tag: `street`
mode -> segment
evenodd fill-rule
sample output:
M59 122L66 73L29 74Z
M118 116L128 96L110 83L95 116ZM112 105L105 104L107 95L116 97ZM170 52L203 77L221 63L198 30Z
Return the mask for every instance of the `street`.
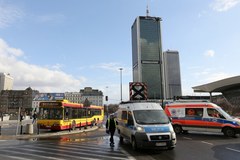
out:
M35 138L20 140L0 140L0 159L17 159L21 160L24 159L28 160L39 159L102 159L112 159L119 160L117 159L156 160L203 160L201 159L210 160L226 160L224 159L238 160L240 155L240 142L239 138L227 138L220 134L195 133L183 134L177 136L178 140L176 148L172 151L160 150L142 150L132 151L131 145L128 141L124 141L124 144L119 144L118 134L114 137L115 141L115 147L111 148L109 145L109 136L105 132L105 128L100 128L97 130L73 134Z

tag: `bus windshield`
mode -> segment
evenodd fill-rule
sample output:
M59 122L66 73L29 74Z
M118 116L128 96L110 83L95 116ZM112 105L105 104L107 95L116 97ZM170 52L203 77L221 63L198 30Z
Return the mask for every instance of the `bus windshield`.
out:
M39 115L40 113L39 118L39 119L43 119L41 120L47 119L58 120L63 119L63 109L61 108L40 108Z
M136 123L141 124L165 124L169 123L169 119L168 118L163 110L137 110L133 111L136 122Z

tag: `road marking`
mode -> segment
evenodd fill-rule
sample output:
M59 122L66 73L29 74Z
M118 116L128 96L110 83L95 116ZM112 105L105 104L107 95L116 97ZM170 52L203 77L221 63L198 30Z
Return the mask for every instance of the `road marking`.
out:
M183 138L188 140L192 140L192 138L187 137L183 137Z
M239 152L240 154L240 150L233 149L228 147L225 148L232 151Z
M123 153L128 157L128 160L137 160L132 156L127 152L127 151L122 148L120 149L122 152Z
M214 145L215 144L204 141L200 141L203 143L210 145Z

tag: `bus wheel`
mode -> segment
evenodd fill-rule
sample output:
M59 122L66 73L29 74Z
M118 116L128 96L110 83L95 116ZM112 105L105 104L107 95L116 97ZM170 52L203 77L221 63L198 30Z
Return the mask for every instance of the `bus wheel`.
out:
M133 150L137 150L137 145L135 137L132 137L132 146Z
M182 127L179 125L174 125L173 127L176 134L178 134L182 133Z
M74 130L76 129L76 122L74 121L72 121L72 127L71 125L73 131Z
M233 129L229 127L228 127L224 129L223 132L225 136L230 137L234 137L235 136L235 132L234 129Z

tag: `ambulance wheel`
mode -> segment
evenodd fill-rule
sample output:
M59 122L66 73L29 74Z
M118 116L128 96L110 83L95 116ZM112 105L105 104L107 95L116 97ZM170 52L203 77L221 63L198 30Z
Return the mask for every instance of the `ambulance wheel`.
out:
M235 132L234 129L233 129L229 127L228 127L224 129L223 132L225 136L230 137L234 137L235 136Z
M135 137L132 137L132 146L133 150L137 150L137 146Z
M182 133L182 127L179 125L174 125L173 127L176 134L178 134Z

